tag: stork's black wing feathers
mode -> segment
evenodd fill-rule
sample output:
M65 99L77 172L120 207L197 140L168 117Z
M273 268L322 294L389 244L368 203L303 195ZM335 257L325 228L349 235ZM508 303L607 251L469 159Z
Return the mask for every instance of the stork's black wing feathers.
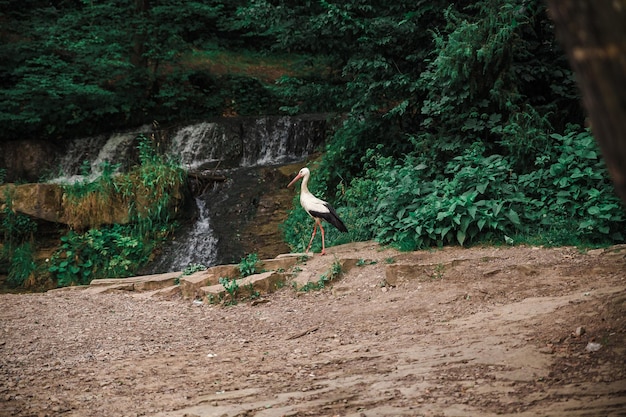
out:
M339 217L334 208L328 203L324 203L324 205L328 210L328 212L323 212L311 211L310 214L314 217L320 218L326 221L334 226L342 232L348 232L348 230L342 221Z

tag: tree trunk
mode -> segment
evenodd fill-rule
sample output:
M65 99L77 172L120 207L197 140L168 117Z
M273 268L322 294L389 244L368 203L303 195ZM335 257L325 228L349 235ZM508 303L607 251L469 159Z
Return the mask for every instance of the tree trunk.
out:
M626 0L548 0L549 12L555 24L557 37L564 47L582 93L584 105L590 117L593 134L600 146L617 193L626 205Z

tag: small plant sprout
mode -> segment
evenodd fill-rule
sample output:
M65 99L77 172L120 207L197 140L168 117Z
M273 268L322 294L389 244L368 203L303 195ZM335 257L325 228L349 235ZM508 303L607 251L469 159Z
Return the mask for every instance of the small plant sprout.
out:
M218 281L224 288L230 297L229 305L233 305L237 304L236 297L239 286L236 279L231 279L224 277L220 277Z
M433 272L431 276L431 278L435 280L439 280L443 278L445 267L444 265L440 263L435 266Z
M357 260L356 265L357 266L375 265L378 262L374 260L366 260L361 258Z
M341 275L342 269L341 263L337 260L335 260L332 265L330 270L328 273L322 274L317 282L312 282L310 281L299 289L299 291L306 292L315 290L319 290L324 289L327 283L329 283ZM296 286L293 287L296 288Z
M250 300L254 300L260 298L260 292L254 289L254 287L252 283L250 283L246 285L246 288L249 293L249 296Z
M206 270L207 268L205 265L197 263L190 263L183 271L183 275L190 275L196 272Z
M252 275L256 273L257 266L260 262L256 253L255 253L245 256L247 257L242 258L238 266L240 271L241 277L246 277Z

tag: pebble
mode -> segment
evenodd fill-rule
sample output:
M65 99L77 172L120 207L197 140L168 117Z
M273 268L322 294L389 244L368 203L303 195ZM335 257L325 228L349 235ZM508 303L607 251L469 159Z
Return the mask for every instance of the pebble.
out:
M600 350L602 346L601 344L593 342L589 342L586 347L585 350L589 351L590 352L594 352Z

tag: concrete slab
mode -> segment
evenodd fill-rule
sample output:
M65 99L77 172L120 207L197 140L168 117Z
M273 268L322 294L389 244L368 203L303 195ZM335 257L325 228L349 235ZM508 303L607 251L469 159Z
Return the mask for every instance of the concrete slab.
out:
M109 286L132 285L132 289L136 291L147 291L167 287L175 284L176 280L181 276L182 272L169 272L171 273L149 275L125 278L96 279L91 281L90 287Z

